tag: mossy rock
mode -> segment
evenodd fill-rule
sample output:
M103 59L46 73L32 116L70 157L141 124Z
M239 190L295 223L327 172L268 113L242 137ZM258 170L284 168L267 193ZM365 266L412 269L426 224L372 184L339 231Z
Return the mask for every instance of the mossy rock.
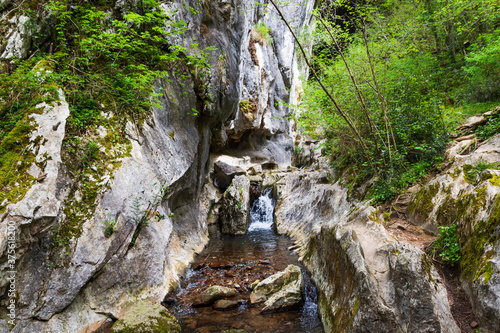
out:
M440 182L435 182L435 183L427 185L418 192L417 193L412 201L410 202L409 209L410 214L417 214L421 216L422 221L425 221L433 210L434 208L433 198L437 195L440 189Z
M111 333L181 333L181 328L176 318L171 314L161 305L150 301L142 300L129 307L125 313L112 327Z

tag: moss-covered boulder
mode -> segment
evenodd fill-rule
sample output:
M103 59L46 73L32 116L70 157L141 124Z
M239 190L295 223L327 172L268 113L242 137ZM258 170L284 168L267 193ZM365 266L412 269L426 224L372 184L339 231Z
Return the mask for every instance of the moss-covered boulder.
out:
M147 300L143 300L137 302L127 309L125 313L112 327L111 333L181 333L181 328L175 317L171 314L161 305Z

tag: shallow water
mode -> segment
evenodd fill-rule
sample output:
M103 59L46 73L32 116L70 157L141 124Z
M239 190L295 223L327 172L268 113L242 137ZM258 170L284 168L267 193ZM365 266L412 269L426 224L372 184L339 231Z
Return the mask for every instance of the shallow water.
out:
M221 235L215 230L209 245L195 260L178 290L167 298L168 308L179 320L184 332L219 332L232 328L243 329L250 333L288 333L292 332L317 333L323 332L317 309L317 291L303 267L299 264L297 256L287 249L294 244L288 237L276 235L272 228L273 203L267 192L262 202L255 201L252 207L251 222L247 235L238 237ZM285 269L290 263L301 267L305 280L305 302L298 310L260 315L262 305L253 306L249 304L250 286L257 279L261 280L277 272ZM223 311L216 310L211 307L195 308L191 306L201 292L211 285L217 285L233 287L237 290L237 295L231 300L240 300L240 305L235 309Z

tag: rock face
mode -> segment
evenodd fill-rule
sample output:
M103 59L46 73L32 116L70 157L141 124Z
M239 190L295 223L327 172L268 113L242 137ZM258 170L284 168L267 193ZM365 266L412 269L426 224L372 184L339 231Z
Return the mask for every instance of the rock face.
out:
M159 304L147 301L138 301L132 306L128 308L123 316L112 326L111 333L181 333L181 328L175 317L169 313L166 309Z
M462 250L461 267L463 285L472 300L473 311L479 320L481 329L491 332L500 330L500 171L496 170L500 159L500 136L496 135L472 153L454 156L454 163L444 172L430 181L416 193L410 204L409 211L414 223L421 225L430 232L436 232L438 226L447 226L456 223ZM449 154L459 151L456 147L462 145L463 141L449 148Z
M80 192L71 193L71 175L59 156L68 109L64 101L60 106L60 119L51 124L54 138L41 146L54 145L54 153L45 166L46 178L32 187L34 192L15 203L7 202L0 228L4 228L12 219L17 229L17 324L13 332L66 332L93 331L119 315L128 305L140 297L159 301L178 283L178 279L194 256L208 241L206 220L218 198L213 188L203 188L207 180L206 167L210 151L218 149L234 150L253 159L286 165L291 163L291 149L290 124L285 120L290 110L285 104L294 102L299 73L293 38L281 21L250 0L236 2L224 1L200 3L194 0L168 2L167 8L176 10L176 16L189 23L189 28L179 42L188 48L193 39L202 48L212 46L218 49L211 54L212 69L207 80L212 103L202 104L191 79L172 76L170 83L159 79L154 88L159 95L160 106L153 109L151 115L140 127L131 123L127 124L126 133L129 140L127 152L112 160L114 166L94 183L99 185L89 214L71 226L77 236L68 237L66 247L52 247L54 229L73 223L65 213L65 208L82 204ZM32 35L44 31L49 38L53 29L50 12L32 22L22 14L19 0L0 2L1 14L10 10L8 25L0 30L0 62L12 58L25 58L32 54ZM152 216L157 217L137 233L139 223L131 217L134 213L133 204L136 199L149 200L159 193L153 184L162 184L168 191ZM252 29L258 21L264 21L272 29L273 45L256 44L254 53L249 50ZM293 0L284 11L300 26L308 23L314 0L298 7L299 1ZM251 124L238 125L243 116L241 100L256 100L256 110ZM1 248L0 265L4 269L7 264L5 230L1 230L0 243ZM105 232L105 222L109 222L110 217L116 221L116 230L108 238ZM0 290L3 296L9 284L3 272L0 276ZM131 0L113 2L112 10L121 11ZM204 105L198 117L189 114L200 105ZM34 177L39 177L38 170L33 166ZM189 8L197 10L200 14L193 14ZM257 66L251 58L259 59Z
M203 291L200 295L196 301L192 306L208 306L215 302L215 301L220 300L226 298L233 297L237 294L235 289L221 286L212 286Z
M244 175L247 173L243 169L237 166L233 166L228 164L221 161L219 161L214 164L214 184L218 187L223 191L230 185L234 177L238 175Z
M330 184L322 179L328 179L328 171L323 169L320 161L313 166L321 171L305 170L293 172L275 182L276 191L280 194L275 210L277 231L294 237L299 248L299 254L319 289L319 309L326 332L348 332L460 332L450 312L445 288L430 261L422 251L408 244L395 241L386 231L380 222L375 209L367 204L352 202L347 199L347 190L338 183Z
M280 311L292 309L298 307L303 301L303 295L304 281L299 267L294 265L290 265L283 271L275 274L258 283L254 288L250 296L251 304L265 302L262 312L264 313Z
M226 234L239 235L245 234L247 231L250 208L250 182L246 176L235 176L231 185L227 189L222 200L222 207L220 212L221 228L222 233Z

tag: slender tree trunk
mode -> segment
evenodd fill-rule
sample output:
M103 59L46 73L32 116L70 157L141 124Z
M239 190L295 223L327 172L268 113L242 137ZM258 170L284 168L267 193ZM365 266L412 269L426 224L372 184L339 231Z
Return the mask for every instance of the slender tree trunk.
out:
M368 59L372 76L375 86L378 97L383 111L383 115L384 123L386 128L387 136L387 140L389 152L389 156L392 163L392 154L390 146L391 146L391 136L392 138L392 142L395 150L397 151L397 147L390 120L387 115L387 111L388 109L386 100L382 93L376 76L372 59L369 49L366 33L366 28L364 20L363 23L363 36L366 52Z
M314 69L311 65L306 53L301 43L286 19L280 9L277 5L274 0L269 0L277 11L279 15L284 22L294 38L300 50L304 57L305 61L307 65L310 69L318 83L327 96L333 103L337 111L347 123L348 125L355 134L359 141L364 154L371 165L372 165L372 159L369 154L363 138L354 123L350 118L348 114L342 109L335 99L326 88L316 73Z
M326 24L321 17L314 15L322 24L325 28L335 45L340 55L349 74L351 80L354 86L360 102L362 107L362 109L369 124L370 130L370 134L372 135L377 153L380 157L380 152L377 138L376 133L378 133L373 123L365 102L364 98L357 82L355 76L350 67L345 57L341 47L337 40L334 36L329 28ZM385 144L383 140L381 141Z

